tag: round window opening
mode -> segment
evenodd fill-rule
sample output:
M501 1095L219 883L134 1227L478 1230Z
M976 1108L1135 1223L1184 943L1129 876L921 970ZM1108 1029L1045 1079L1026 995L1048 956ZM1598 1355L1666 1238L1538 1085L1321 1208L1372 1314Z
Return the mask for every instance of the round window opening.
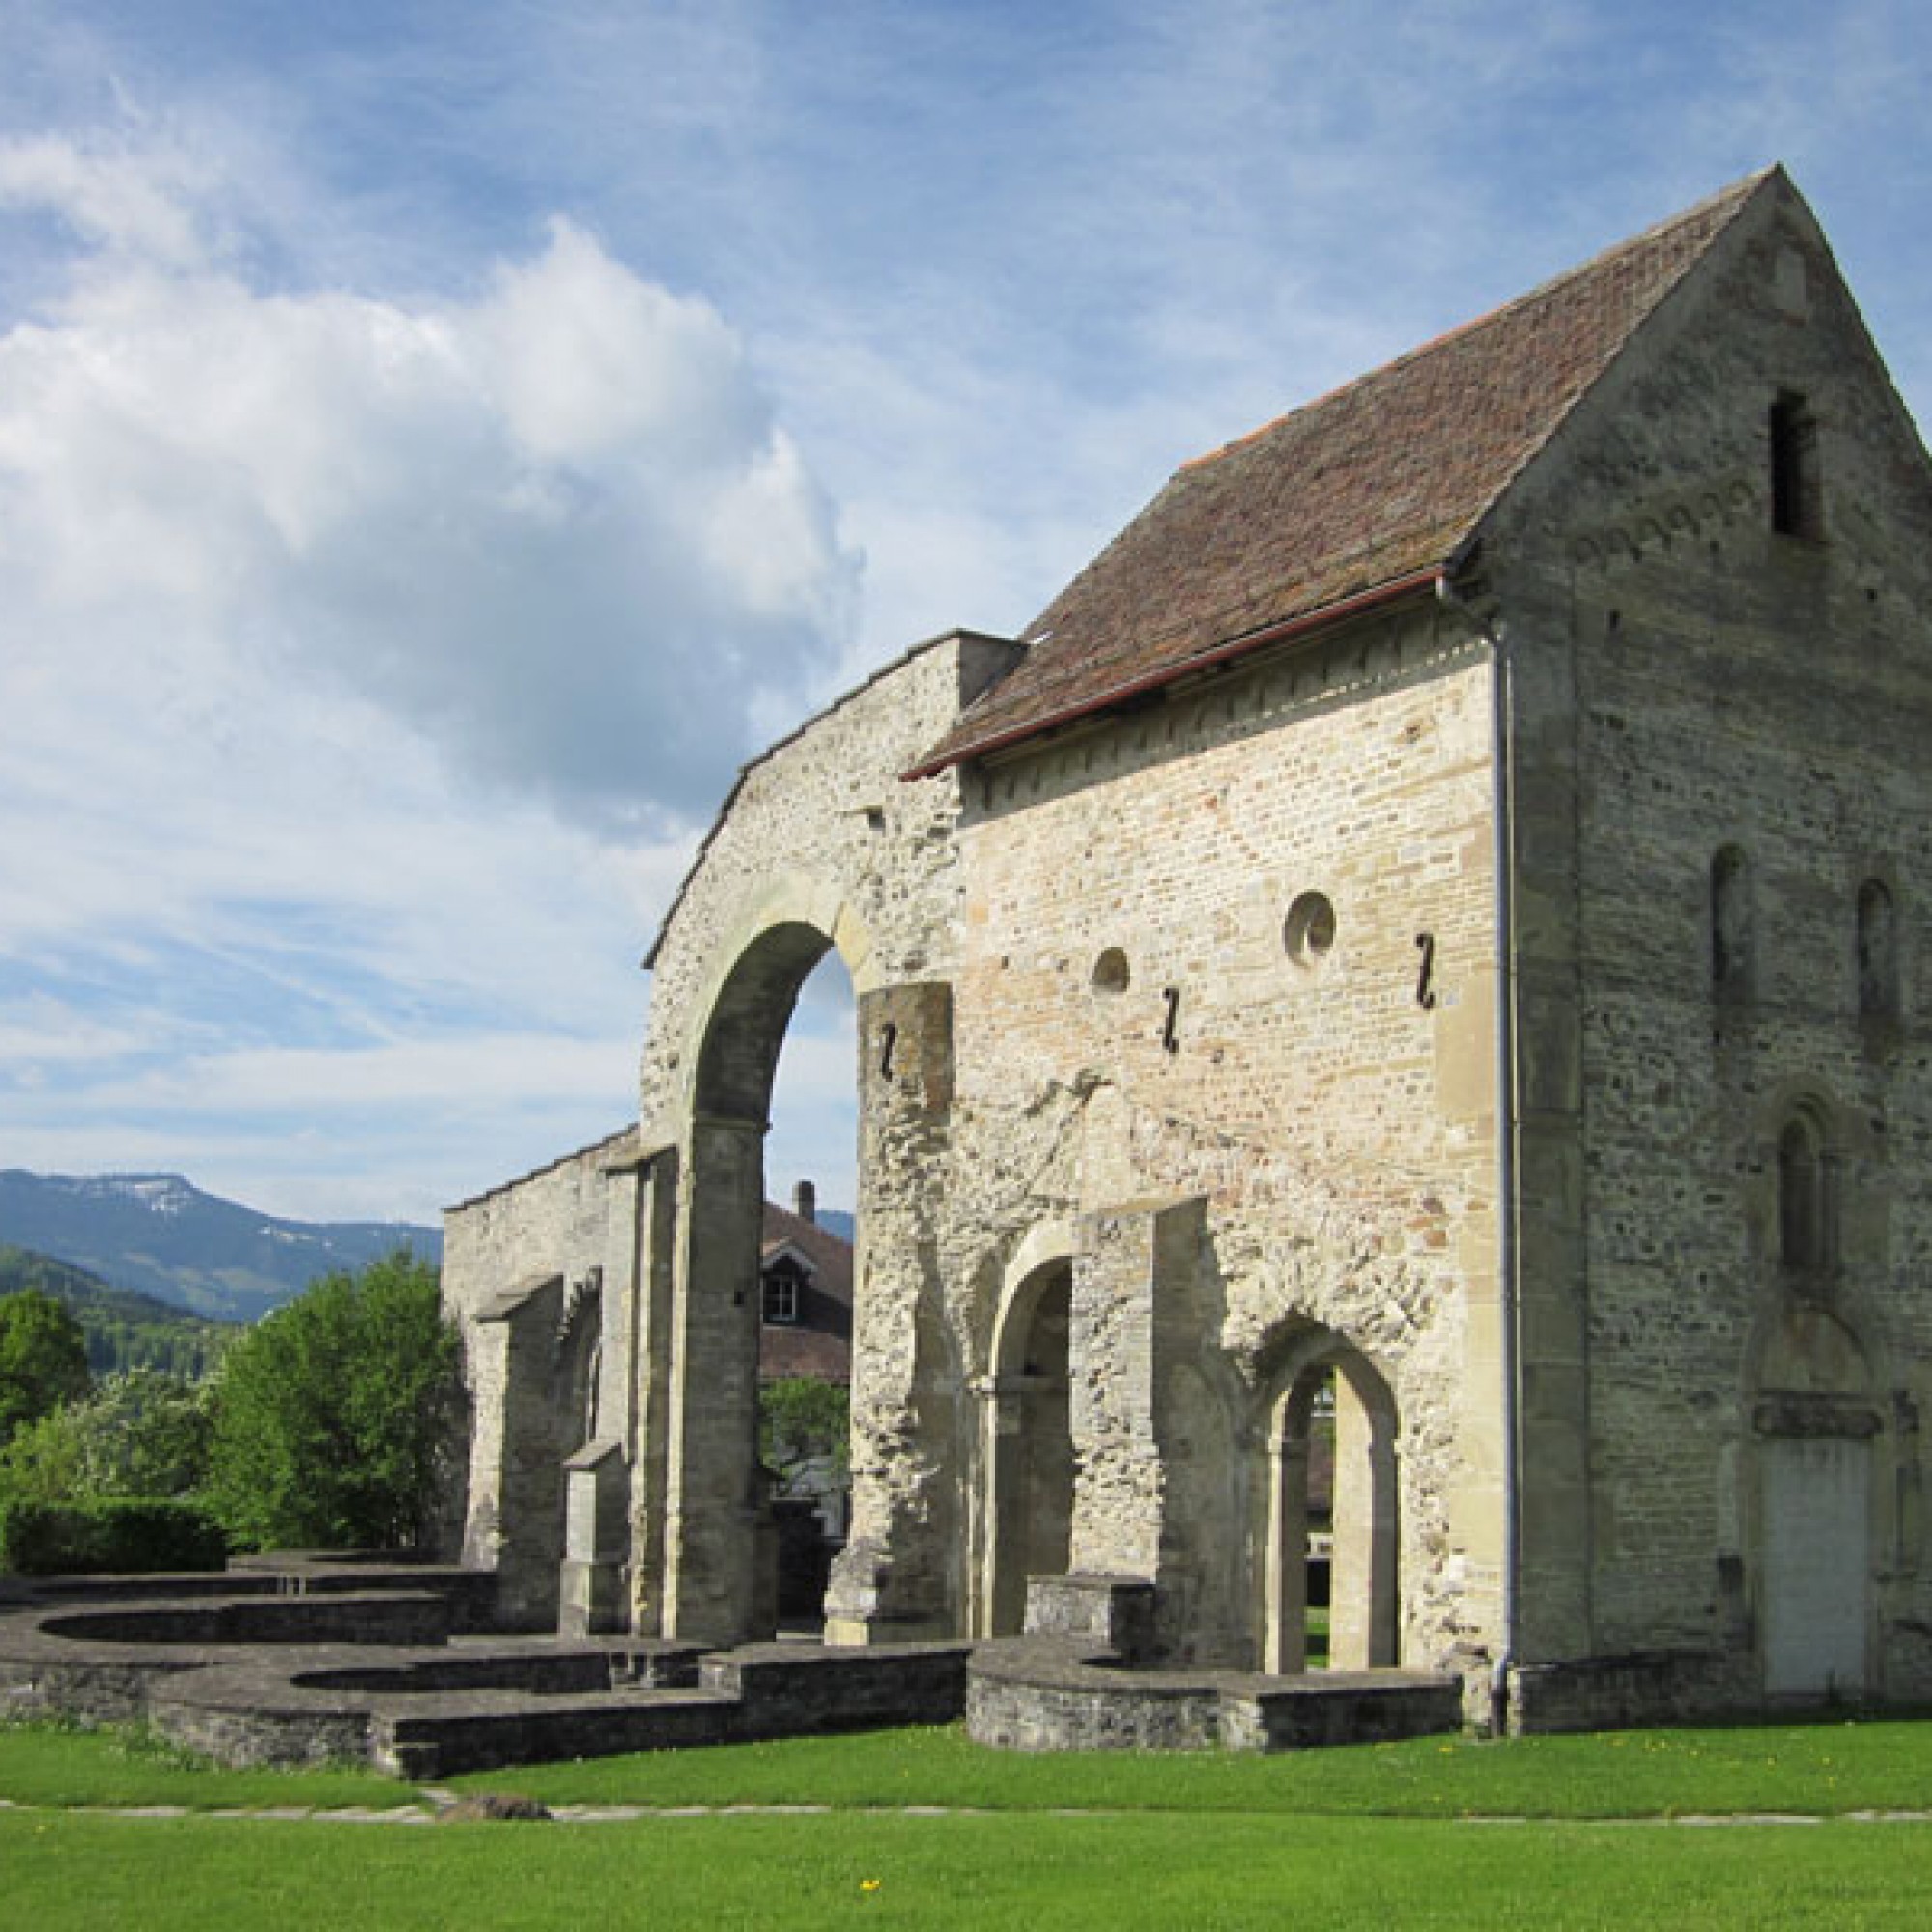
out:
M1131 982L1131 971L1126 955L1122 949L1115 947L1104 950L1094 963L1091 978L1092 988L1097 993L1118 994L1125 991Z
M1284 944L1289 956L1299 965L1312 967L1321 962L1332 950L1336 933L1336 916L1331 902L1320 892L1308 892L1298 896L1291 906L1284 927Z

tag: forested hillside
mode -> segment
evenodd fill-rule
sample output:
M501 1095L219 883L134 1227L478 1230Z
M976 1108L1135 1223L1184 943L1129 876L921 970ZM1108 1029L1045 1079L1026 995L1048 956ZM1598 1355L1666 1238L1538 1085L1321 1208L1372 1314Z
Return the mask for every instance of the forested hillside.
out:
M69 1306L85 1333L90 1370L97 1378L134 1368L148 1368L191 1379L200 1379L213 1369L227 1341L237 1332L235 1325L203 1319L136 1292L115 1288L86 1270L30 1250L0 1244L0 1296L32 1288Z
M379 1222L311 1223L289 1220L203 1192L180 1176L160 1174L84 1176L42 1175L0 1169L0 1242L66 1261L114 1285L220 1321L251 1321L297 1296L317 1277L336 1271L354 1272L404 1247L432 1265L440 1262L441 1235L438 1228Z

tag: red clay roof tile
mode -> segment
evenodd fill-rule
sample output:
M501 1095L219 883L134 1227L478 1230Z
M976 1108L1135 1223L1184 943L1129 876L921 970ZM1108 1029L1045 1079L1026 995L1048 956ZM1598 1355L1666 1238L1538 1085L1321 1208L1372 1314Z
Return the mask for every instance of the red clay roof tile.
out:
M910 776L923 776L1122 700L1304 623L1429 582L1448 565L1483 517L1666 295L1776 170L1747 179L1498 309L1180 469L1149 506L1021 635L1028 649L1013 670L974 703Z

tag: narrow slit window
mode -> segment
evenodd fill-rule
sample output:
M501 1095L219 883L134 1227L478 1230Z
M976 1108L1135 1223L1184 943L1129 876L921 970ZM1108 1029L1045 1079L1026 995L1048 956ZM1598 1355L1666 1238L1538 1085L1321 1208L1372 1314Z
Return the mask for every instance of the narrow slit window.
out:
M1805 1110L1788 1120L1778 1145L1779 1234L1780 1260L1787 1273L1802 1277L1816 1277L1831 1273L1835 1258L1836 1228L1833 1166L1819 1122Z
M1824 537L1823 496L1817 426L1803 396L1785 393L1771 405L1769 424L1773 528L1778 533L1817 541Z
M1750 998L1753 975L1753 923L1748 860L1737 846L1725 846L1713 857L1710 877L1710 960L1713 996L1721 1003L1734 1004Z
M1857 905L1857 961L1859 1010L1861 1020L1884 1020L1895 1017L1899 1009L1895 907L1889 891L1882 881L1868 878L1860 888Z

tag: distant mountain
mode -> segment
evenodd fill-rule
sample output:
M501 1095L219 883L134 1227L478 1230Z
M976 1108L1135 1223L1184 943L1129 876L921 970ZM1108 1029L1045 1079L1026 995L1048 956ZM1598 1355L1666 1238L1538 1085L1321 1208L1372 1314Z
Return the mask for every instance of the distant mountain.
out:
M21 1170L0 1170L0 1241L82 1267L117 1289L131 1290L213 1320L249 1321L293 1298L321 1274L357 1269L402 1246L440 1264L442 1239L440 1229L390 1223L306 1223L282 1219L204 1193L175 1175L40 1176Z
M816 1224L835 1234L849 1245L856 1239L856 1219L854 1214L845 1210L822 1208L816 1208L814 1216Z
M88 1271L53 1258L13 1246L0 1246L0 1296L32 1289L66 1304L85 1332L89 1366L97 1378L135 1368L146 1368L197 1380L213 1371L236 1327L200 1317L137 1292L116 1288Z

